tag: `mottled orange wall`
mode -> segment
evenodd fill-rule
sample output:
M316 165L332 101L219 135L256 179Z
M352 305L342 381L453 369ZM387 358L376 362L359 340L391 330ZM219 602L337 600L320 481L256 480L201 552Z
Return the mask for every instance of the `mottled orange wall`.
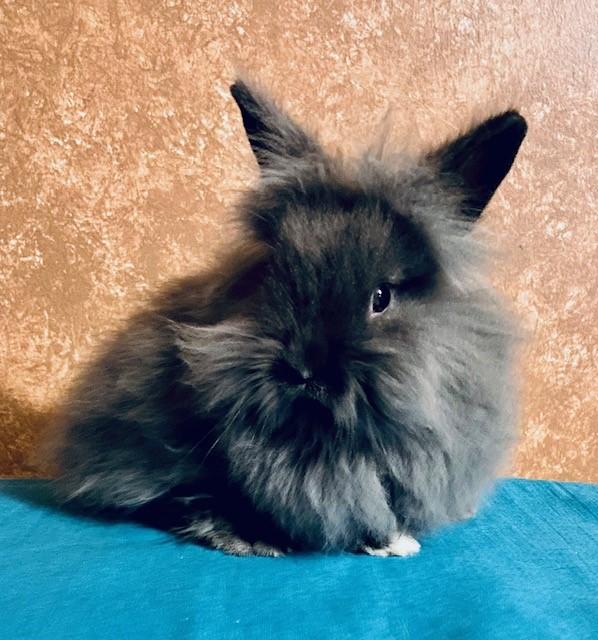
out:
M227 223L239 189L255 176L255 168L227 87L238 65L260 79L299 120L315 124L327 144L365 143L391 105L397 128L424 143L450 136L471 119L512 104L522 109L531 130L513 171L490 206L485 224L500 236L503 253L495 279L521 313L532 337L523 364L526 387L521 439L514 470L521 475L598 480L596 441L596 266L597 3L561 0L398 2L304 0L283 2L260 0L215 1L5 2L0 5L0 318L0 473L28 473L26 454L81 361L104 330L129 312L144 293L165 278L201 267L235 233Z

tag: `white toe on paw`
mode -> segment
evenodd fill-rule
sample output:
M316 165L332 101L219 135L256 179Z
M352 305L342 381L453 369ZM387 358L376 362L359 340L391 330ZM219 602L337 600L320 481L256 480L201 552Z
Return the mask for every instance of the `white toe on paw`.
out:
M421 547L420 543L411 536L404 533L397 533L392 538L386 549L388 549L390 555L405 557L415 555L420 551Z
M364 546L363 549L366 554L379 557L387 557L389 554L387 548L375 548L367 546Z
M404 533L395 533L386 547L376 548L365 546L364 549L365 553L373 556L382 557L394 556L405 557L416 555L420 551L421 545L411 536Z

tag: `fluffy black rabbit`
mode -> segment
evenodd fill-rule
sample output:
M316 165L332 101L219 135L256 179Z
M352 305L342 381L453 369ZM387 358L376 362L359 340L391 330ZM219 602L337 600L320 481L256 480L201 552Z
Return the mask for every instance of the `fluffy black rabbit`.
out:
M158 296L151 307L130 320L78 382L67 404L61 438L54 448L58 487L63 497L92 510L121 512L232 554L276 555L289 550L350 550L382 555L410 555L420 548L413 536L436 525L470 516L495 476L514 437L515 384L512 370L515 333L501 302L483 280L480 244L469 231L509 170L526 132L525 120L513 110L496 116L408 165L371 154L351 163L328 157L317 142L260 93L239 80L231 88L262 175L240 206L246 240L211 273L182 279Z

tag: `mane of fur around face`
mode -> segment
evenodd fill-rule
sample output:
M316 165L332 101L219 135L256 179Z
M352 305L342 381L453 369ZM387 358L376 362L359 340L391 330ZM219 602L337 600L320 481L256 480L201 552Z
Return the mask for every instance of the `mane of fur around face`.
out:
M264 122L276 133L256 132L251 112L244 120L263 172L260 181L239 206L247 241L227 264L204 276L187 278L173 285L111 341L74 390L65 418L65 432L54 454L61 470L63 493L94 506L134 509L184 487L196 495L211 496L211 509L227 508L222 502L239 495L259 514L266 515L298 546L313 548L355 548L368 541L385 541L398 526L414 531L470 515L494 476L513 437L515 391L512 383L513 329L501 303L484 281L484 249L463 210L464 193L458 181L446 180L431 157L398 163L370 155L354 162L331 159L290 120L268 115ZM413 252L414 242L434 268L434 287L427 294L402 297L387 315L366 322L368 288L378 283L370 272L385 251L399 263L420 259ZM273 371L298 342L301 348L324 335L338 392L325 400L304 399L299 391L279 381Z

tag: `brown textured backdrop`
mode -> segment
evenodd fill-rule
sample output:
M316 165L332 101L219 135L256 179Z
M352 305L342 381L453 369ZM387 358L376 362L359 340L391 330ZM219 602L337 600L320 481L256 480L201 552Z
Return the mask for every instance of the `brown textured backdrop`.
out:
M265 0L210 1L0 2L0 414L0 474L30 474L27 454L75 371L105 329L131 311L143 294L167 277L203 266L233 233L227 222L240 188L255 176L255 168L227 87L239 65L258 78L299 119L316 125L326 143L365 142L391 105L398 130L416 132L420 142L439 141L477 116L512 104L522 109L531 130L513 171L490 206L485 224L500 235L503 252L495 281L515 303L532 335L523 362L525 382L522 440L513 466L516 474L598 481L596 378L596 138L598 134L596 32L598 14L596 2L557 0L398 2L301 0L284 2Z

